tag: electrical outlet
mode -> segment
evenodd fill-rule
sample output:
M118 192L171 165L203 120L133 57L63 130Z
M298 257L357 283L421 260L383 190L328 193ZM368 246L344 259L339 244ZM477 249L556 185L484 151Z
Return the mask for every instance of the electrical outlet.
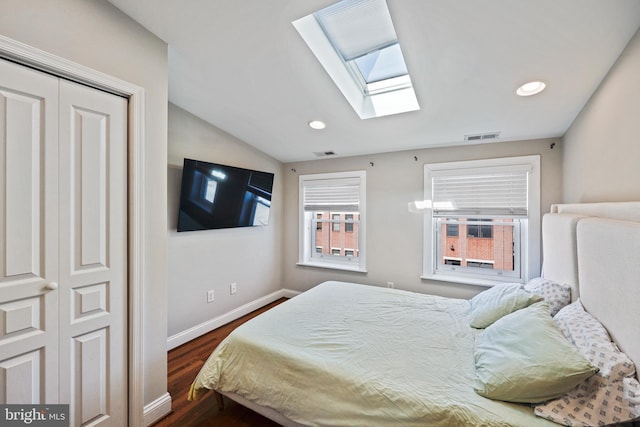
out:
M214 290L211 290L207 291L207 303L210 303L214 301Z
M394 282L390 281L388 281L387 284L387 288L394 288L395 286Z
M236 282L234 282L230 284L230 294L235 294L237 291L237 286Z

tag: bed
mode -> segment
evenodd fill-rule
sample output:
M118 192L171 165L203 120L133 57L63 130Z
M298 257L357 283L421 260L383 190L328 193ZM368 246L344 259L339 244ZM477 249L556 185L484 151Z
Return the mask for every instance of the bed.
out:
M505 382L494 388L493 378L503 376L503 365L509 363L512 342L496 351L495 346L514 318L546 311L544 322L552 322L547 301L528 297L531 301L478 327L469 326L479 320L486 322L482 296L468 301L350 283L327 281L268 311L236 329L214 351L192 384L189 399L195 399L210 390L235 400L285 426L386 426L390 425L425 426L477 425L510 426L596 425L591 412L608 412L608 408L594 407L579 394L586 381L595 384L587 393L609 393L599 378L613 370L576 348L584 337L570 324L555 328L572 337L557 345L568 345L576 359L570 374L562 374L563 392L551 397L536 389L537 381L547 381L547 375L534 376L536 362L507 376ZM640 390L634 370L640 359L640 310L636 309L640 294L640 204L609 204L557 205L543 219L544 282L564 283L571 288L571 299L556 317L571 319L576 309L584 310L574 316L594 316L603 326L607 338L615 341L611 348L597 347L599 354L626 355L625 369L616 370L615 388L624 389L626 406L640 408ZM492 301L505 286L491 288L483 300ZM619 415L601 414L617 421ZM524 392L522 399L509 398ZM519 391L508 388L524 384Z

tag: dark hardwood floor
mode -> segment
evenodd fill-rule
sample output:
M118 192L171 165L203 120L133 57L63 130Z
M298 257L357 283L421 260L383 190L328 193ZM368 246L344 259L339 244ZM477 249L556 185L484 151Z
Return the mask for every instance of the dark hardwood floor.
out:
M178 426L182 427L213 426L235 427L278 426L278 424L224 397L224 411L218 411L215 397L213 392L209 392L202 398L194 402L188 401L187 396L191 383L214 348L234 329L243 323L261 313L286 300L282 298L233 322L219 328L168 352L168 390L172 399L172 411L169 415L155 423L154 427Z

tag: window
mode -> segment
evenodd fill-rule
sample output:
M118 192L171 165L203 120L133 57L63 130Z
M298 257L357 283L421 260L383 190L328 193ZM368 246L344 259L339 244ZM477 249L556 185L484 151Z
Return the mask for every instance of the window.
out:
M209 203L213 203L214 201L217 188L217 181L216 181L212 179L207 179L206 182L206 189L204 189L205 195L204 194L204 199L208 201Z
M345 214L345 232L352 233L354 230L353 225L354 215L352 214Z
M423 278L473 284L490 285L498 281L524 282L540 272L540 189L540 156L524 156L509 158L431 164L425 165L425 200L429 202L425 217Z
M483 219L473 218L475 219L467 219L467 237L482 238L492 238L493 232L493 226L485 223L483 226ZM491 221L490 217L487 221Z
M366 173L362 171L306 175L299 177L300 222L299 259L298 264L329 268L366 272L364 250L365 226L364 216L365 212Z
M332 221L333 219L332 226L333 226L332 229L334 232L339 232L340 230L340 214L332 214Z
M386 0L342 0L294 21L293 25L301 36L360 118L364 119L419 110L420 108L388 8Z
M252 225L255 226L264 225L268 225L269 215L270 211L271 201L261 197L255 195L254 199L255 203L254 208L255 208L253 216Z
M467 266L470 267L493 269L494 267L494 263L493 261L473 260L469 260L468 258L467 262Z
M217 180L210 176L204 174L197 169L194 174L194 183L191 189L190 200L209 213L213 207L213 203L215 199L217 188Z

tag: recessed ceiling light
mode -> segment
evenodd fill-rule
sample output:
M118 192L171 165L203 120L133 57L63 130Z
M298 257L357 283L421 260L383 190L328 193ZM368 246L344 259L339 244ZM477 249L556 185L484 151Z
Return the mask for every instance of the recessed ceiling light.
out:
M533 81L524 84L517 89L516 93L520 96L529 96L537 94L541 92L545 89L546 85L544 82L538 81Z
M317 120L313 120L308 123L308 126L312 128L318 130L324 129L326 126L324 122Z

